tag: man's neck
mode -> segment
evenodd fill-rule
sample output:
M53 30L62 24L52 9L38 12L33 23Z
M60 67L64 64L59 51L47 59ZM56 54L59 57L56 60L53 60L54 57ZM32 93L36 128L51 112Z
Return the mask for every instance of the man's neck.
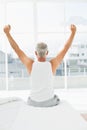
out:
M46 60L46 58L38 58L38 61L41 62L45 62Z

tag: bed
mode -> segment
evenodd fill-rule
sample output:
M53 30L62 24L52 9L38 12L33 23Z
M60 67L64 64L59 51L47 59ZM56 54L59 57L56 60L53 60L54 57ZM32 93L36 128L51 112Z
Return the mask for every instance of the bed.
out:
M18 113L19 113L20 109L24 104L24 102L20 99L13 97L15 98L12 97L10 98L4 98L0 99L0 130L9 130L9 129L12 125L14 122L16 118Z
M42 108L30 106L27 105L24 101L20 100L16 101L17 100L11 102L5 103L0 105L0 130L87 130L87 122L81 117L79 112L74 109L70 104L65 101L61 101L59 105L57 106L46 108Z

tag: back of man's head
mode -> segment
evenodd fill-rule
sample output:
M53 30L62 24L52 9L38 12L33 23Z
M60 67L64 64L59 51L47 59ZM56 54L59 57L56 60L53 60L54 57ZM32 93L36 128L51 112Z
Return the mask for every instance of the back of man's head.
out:
M45 57L48 50L47 44L46 44L42 42L40 43L38 43L36 47L36 52L38 53L39 57Z

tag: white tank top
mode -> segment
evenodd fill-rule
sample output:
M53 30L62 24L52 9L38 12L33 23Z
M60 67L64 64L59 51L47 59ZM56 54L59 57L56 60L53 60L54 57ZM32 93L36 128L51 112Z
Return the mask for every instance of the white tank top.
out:
M51 65L51 63L46 61L47 62L37 62L39 61L33 63L33 65L31 75L31 89L30 96L32 100L40 102L41 101L49 100L49 99L53 98L54 93L53 84L53 75Z

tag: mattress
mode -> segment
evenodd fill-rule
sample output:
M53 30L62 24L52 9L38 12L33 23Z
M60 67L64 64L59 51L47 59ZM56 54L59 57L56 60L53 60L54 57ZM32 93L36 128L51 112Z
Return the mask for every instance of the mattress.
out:
M16 119L18 112L19 114L20 109L24 104L24 102L23 101L16 98L7 98L3 99L0 99L0 130L9 130L10 128L13 124Z
M57 106L45 108L41 108L37 107L29 106L25 104L21 107L19 112L16 117L16 119L12 125L11 126L9 130L87 130L87 122L81 117L79 112L74 109L70 104L65 101L61 101L59 105Z

